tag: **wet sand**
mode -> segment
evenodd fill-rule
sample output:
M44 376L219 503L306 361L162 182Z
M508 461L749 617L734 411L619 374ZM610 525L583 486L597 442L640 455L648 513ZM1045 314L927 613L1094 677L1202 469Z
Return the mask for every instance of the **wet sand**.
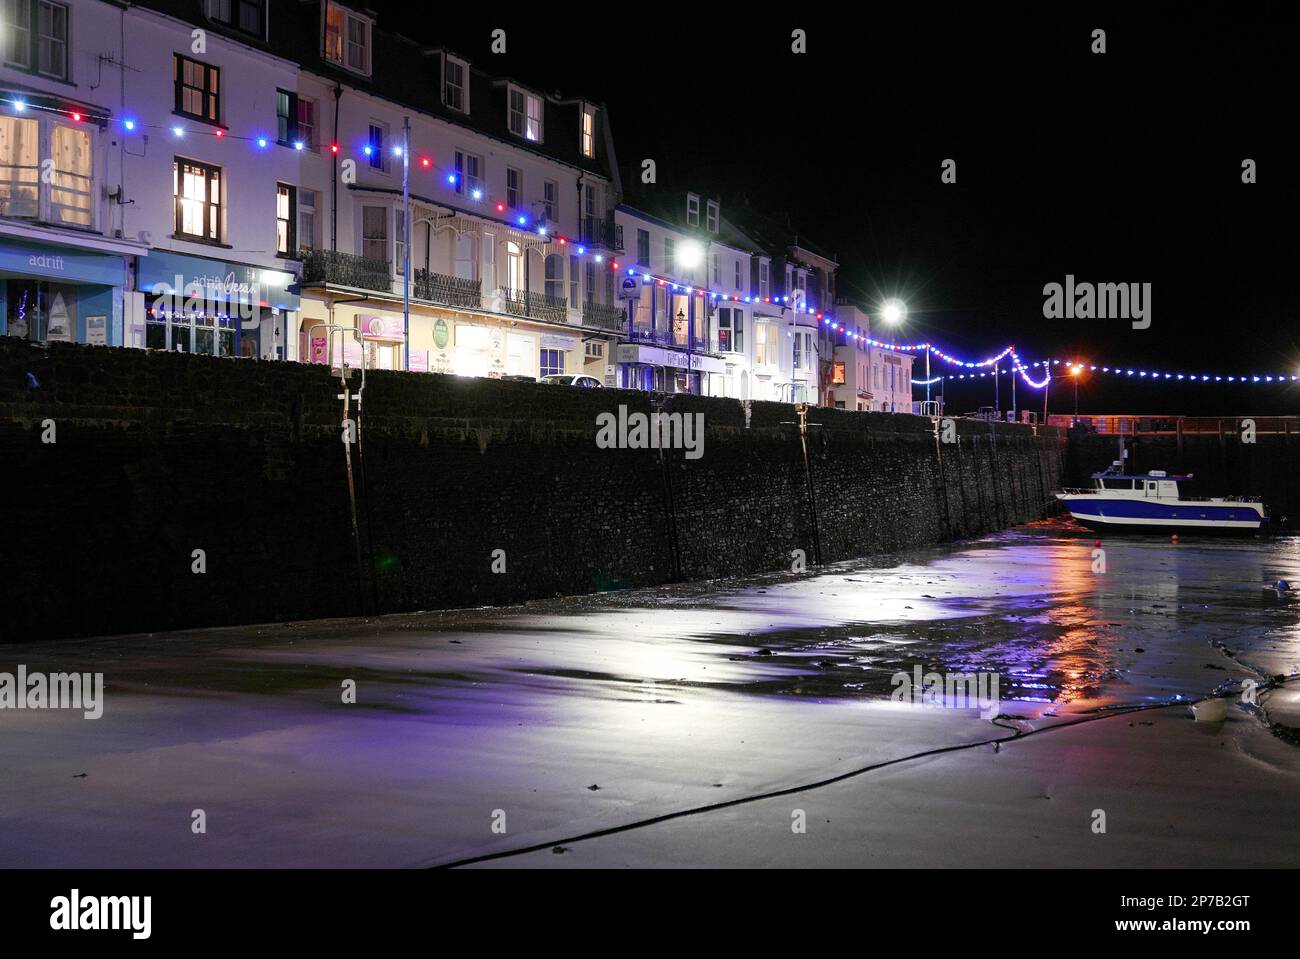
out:
M1232 541L1105 539L1107 572L1093 573L1093 536L1052 521L909 556L877 557L813 572L553 600L511 608L9 646L0 651L0 669L104 671L107 695L101 720L59 710L0 710L0 864L44 866L405 866L442 864L539 845L539 852L491 860L493 866L853 865L930 866L1292 865L1300 860L1300 749L1236 706L1222 724L1193 723L1183 705L1118 715L1025 738L906 761L819 788L555 846L570 837L828 779L923 751L1003 737L1122 707L1191 701L1246 678L1300 672L1300 594L1268 588L1280 578L1300 584L1300 538ZM923 708L891 701L894 673L997 673L1000 726L971 709ZM1300 683L1263 697L1269 720L1300 727ZM191 832L192 810L205 810L207 833ZM356 681L357 703L341 702L344 681Z

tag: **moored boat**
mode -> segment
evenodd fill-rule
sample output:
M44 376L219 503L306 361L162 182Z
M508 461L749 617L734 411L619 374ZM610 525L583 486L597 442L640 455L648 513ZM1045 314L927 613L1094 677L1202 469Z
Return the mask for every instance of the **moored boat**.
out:
M1193 475L1171 475L1155 469L1144 475L1124 473L1117 465L1104 471L1092 474L1095 487L1084 489L1066 489L1054 495L1063 503L1073 519L1090 529L1118 532L1207 533L1248 534L1259 531L1266 521L1266 512L1262 501L1238 497L1183 498L1179 485L1193 479Z

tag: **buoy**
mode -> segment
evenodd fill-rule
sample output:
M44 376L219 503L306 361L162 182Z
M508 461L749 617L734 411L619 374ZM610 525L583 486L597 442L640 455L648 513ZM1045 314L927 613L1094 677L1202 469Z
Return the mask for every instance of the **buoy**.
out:
M1199 722L1223 722L1227 716L1227 703L1225 699L1215 698L1205 700L1192 704L1191 709L1195 720Z
M1171 536L1171 543L1176 544L1179 542L1179 537L1176 533Z
M1275 589L1282 591L1290 590L1290 583L1284 579L1279 579L1275 584Z

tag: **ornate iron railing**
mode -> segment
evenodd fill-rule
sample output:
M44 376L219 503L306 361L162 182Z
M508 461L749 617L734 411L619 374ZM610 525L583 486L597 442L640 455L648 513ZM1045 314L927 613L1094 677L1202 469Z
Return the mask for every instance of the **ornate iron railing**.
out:
M613 216L606 217L588 216L582 217L580 225L581 242L590 246L600 247L619 252L623 251L623 240L622 225L615 222Z
M502 299L505 311L510 314L560 323L567 322L567 299L524 290L502 287L497 290Z
M308 284L331 284L388 293L392 293L392 277L389 261L364 257L337 251L302 248L301 255L303 266L303 283Z
M461 278L420 269L413 273L413 296L418 299L439 304L457 307L477 308L481 306L481 281Z
M589 303L583 305L582 316L582 322L583 326L614 332L621 332L626 328L627 320L627 313L624 307L595 303Z

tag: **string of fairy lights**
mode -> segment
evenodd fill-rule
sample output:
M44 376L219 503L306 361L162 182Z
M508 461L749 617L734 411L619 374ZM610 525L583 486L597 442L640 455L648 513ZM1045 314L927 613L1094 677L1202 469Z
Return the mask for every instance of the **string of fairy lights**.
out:
M1271 385L1300 382L1300 375L1280 373L1189 373L1052 358L1024 363L1012 344L980 360L966 360L942 350L928 341L907 344L876 339L847 327L828 314L821 312L804 296L777 295L753 296L687 284L673 277L633 267L625 271L632 278L690 296L755 305L760 303L813 316L831 331L841 333L851 343L902 353L926 352L960 371L911 382L915 385L930 385L948 380L969 380L1015 374L1030 388L1041 389L1048 387L1057 367L1069 378L1094 373L1138 382ZM197 120L194 126L175 121L164 124L148 124L129 114L118 117L76 107L56 106L16 97L0 97L16 115L37 110L66 117L75 123L117 124L125 135L140 135L149 130L161 131L178 141L195 136L250 143L259 153L277 146L304 152L310 145L304 138L284 142L267 132L241 134ZM405 158L401 145L386 148L392 156L439 179L460 198L484 204L487 210L474 212L506 225L545 236L577 257L589 254L586 245L549 228L544 219L540 223L527 211L515 208L484 189L477 177L468 176L463 170L438 164L428 154ZM364 142L356 152L356 158L368 163L385 148L380 143ZM602 264L608 259L611 271L625 269L616 258L592 251L593 261ZM339 142L330 142L327 150L337 159L344 151ZM1042 377L1034 380L1030 367L1043 369ZM999 365L1010 356L1011 362L1005 370Z

